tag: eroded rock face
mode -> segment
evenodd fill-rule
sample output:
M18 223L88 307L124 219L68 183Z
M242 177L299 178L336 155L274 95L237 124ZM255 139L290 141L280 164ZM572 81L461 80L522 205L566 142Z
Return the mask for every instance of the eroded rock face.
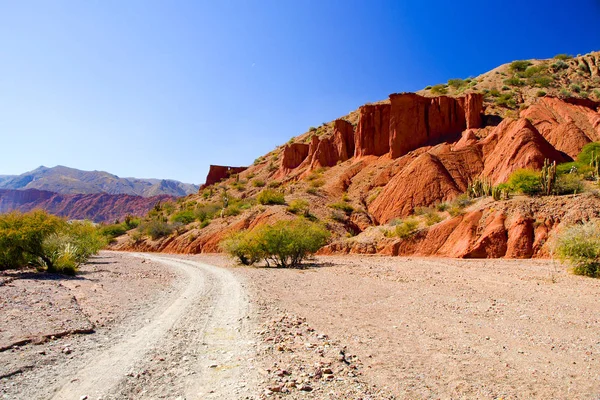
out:
M389 152L389 125L391 104L377 104L375 105L365 105L359 108L360 116L355 136L355 148L354 157L361 157L369 155L381 156Z
M205 184L201 186L201 189L219 182L224 179L225 179L234 174L240 173L246 170L248 167L237 167L214 165L210 165L209 172L207 176Z
M307 157L309 153L309 145L301 143L292 143L286 145L283 150L282 154L280 170L284 173L294 169L300 165Z
M338 161L346 161L354 155L355 148L354 129L353 125L347 121L339 119L334 122L334 145L336 149Z
M552 146L574 159L585 144L600 140L600 115L596 102L588 102L584 105L574 104L555 98L545 97L521 112L521 117L532 121L533 125Z

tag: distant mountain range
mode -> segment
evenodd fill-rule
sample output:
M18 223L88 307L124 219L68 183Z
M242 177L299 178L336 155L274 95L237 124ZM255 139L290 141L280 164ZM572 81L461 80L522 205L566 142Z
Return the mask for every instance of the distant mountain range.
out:
M148 213L156 203L174 200L175 197L164 195L149 197L145 197L122 194L108 194L104 193L84 194L60 194L52 192L34 189L17 190L5 189L0 189L0 213L5 213L13 211L27 212L36 209L42 209L52 214L72 219L82 220L87 219L96 222L107 222L111 223L116 220L122 221L126 215L143 216Z
M50 168L42 166L34 170L20 175L0 175L0 189L22 190L35 189L62 194L123 194L146 197L150 197L162 195L175 196L183 196L197 192L199 187L195 185L172 180L128 178L122 178L104 171L84 171L63 166L57 166Z

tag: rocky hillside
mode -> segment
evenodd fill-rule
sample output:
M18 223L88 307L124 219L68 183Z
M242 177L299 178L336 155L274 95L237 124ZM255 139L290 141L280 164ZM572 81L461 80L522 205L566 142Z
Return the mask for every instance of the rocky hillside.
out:
M387 100L365 105L346 116L307 131L258 159L247 169L232 170L227 167L214 167L210 184L199 193L181 200L172 208L176 214L186 211L200 217L175 234L155 240L121 238L118 248L195 253L216 251L220 240L230 232L278 220L295 218L299 212L321 221L335 234L334 242L322 251L438 255L465 257L527 257L548 255L547 240L560 224L595 217L595 209L584 204L597 204L596 196L589 194L532 198L518 196L496 201L485 198L474 202L460 200L470 183L478 181L493 185L504 184L514 171L524 168L539 170L546 160L560 164L572 161L587 143L600 141L600 52L572 58L561 56L548 60L519 61L504 65L475 78L453 79L446 84L431 86L417 93L391 94ZM285 193L285 205L256 205L255 197L266 188ZM205 209L223 207L225 197L228 203L222 214L206 214ZM409 235L401 233L407 217L412 219ZM589 189L596 184L583 182Z
M115 195L109 194L59 194L52 192L34 189L16 190L0 189L0 214L16 210L24 212L42 208L52 214L78 220L88 219L97 222L106 222L111 223L116 220L123 220L126 215L139 216L146 215L157 203L173 200L172 196L163 195L151 197L145 197L119 194Z
M97 194L101 193L114 194L125 194L135 196L151 197L160 195L179 196L189 195L198 191L197 185L183 183L172 180L122 178L104 171L83 171L62 166L49 168L42 166L34 170L17 176L0 176L0 189L11 189L16 190L35 189L53 192L61 194Z

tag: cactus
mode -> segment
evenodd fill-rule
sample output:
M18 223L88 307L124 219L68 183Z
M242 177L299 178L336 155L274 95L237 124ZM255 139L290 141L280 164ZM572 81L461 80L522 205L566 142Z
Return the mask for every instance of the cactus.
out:
M476 198L486 196L491 196L492 194L493 187L490 181L484 178L476 178L475 180L468 183L467 192L468 196L472 198Z
M593 178L597 180L599 178L600 174L600 159L598 155L594 152L593 151L591 157L590 161L590 165L592 168L592 174Z
M494 186L496 187L492 187L491 193L492 197L495 201L497 201L501 200L503 192L503 190L498 186Z
M544 165L541 172L541 177L542 193L545 195L551 195L555 191L556 181L557 176L556 175L556 164L555 160L551 165L549 161L550 160L546 159L544 161Z

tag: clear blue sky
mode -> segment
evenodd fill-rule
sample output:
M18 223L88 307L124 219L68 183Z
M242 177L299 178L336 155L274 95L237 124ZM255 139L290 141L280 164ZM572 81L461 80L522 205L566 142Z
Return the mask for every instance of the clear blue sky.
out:
M210 164L245 165L312 126L338 118L366 102L381 100L393 92L412 91L456 77L475 76L505 62L526 58L547 58L559 53L581 54L600 49L600 2L596 0L549 1L356 1L348 0L172 1L128 0L26 1L0 1L0 174L17 174L42 166L64 165L85 170L105 170L121 176L168 178L202 184Z

